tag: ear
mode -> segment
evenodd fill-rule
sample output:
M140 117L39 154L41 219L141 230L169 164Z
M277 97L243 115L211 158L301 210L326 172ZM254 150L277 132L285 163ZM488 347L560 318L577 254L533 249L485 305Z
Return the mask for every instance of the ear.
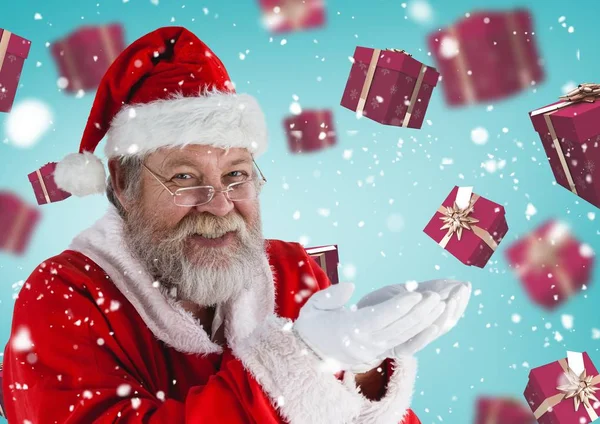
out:
M109 160L108 165L111 185L113 189L114 194L123 208L127 211L128 209L128 203L126 198L124 194L125 190L126 175L119 159L117 158L113 158Z

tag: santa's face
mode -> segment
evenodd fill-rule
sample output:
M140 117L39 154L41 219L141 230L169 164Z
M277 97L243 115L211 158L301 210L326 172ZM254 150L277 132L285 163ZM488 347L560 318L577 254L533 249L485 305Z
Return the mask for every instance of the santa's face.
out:
M210 203L194 206L188 204L199 202L203 195L202 190L179 191L185 195L176 197L176 203L166 187L174 194L178 189L200 186L213 186L217 191L226 189L229 184L256 178L251 155L247 150L238 148L226 150L200 145L191 145L181 148L161 149L149 156L145 162L146 169L142 171L141 191L135 204L130 205L125 221L127 243L155 277L162 282L177 287L179 297L203 305L212 305L226 301L239 293L249 281L248 277L264 258L264 241L262 235L258 197L232 202L225 193L215 193ZM250 192L255 192L256 183L252 182Z

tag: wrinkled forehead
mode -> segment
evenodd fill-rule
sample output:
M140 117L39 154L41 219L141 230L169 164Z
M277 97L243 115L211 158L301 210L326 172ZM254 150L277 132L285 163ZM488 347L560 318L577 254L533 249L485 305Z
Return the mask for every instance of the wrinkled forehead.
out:
M229 167L233 165L241 165L245 164L252 166L252 157L249 151L243 148L235 148L225 149L202 145L189 145L181 147L162 148L150 154L147 159L146 164L162 170L167 170L184 166L191 167L202 170L207 169L220 169Z

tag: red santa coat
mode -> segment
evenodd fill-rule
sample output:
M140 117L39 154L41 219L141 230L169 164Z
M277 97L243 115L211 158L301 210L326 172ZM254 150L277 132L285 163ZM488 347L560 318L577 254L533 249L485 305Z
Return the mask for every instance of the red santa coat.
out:
M357 391L353 373L348 372L340 379L321 369L319 360L289 328L307 297L330 284L325 274L299 244L268 240L264 266L250 277L252 284L241 296L218 310L224 321L227 346L222 347L212 341L196 319L156 284L124 247L121 230L121 219L112 206L104 218L75 238L68 250L44 262L32 273L19 294L14 311L11 338L5 349L3 388L8 422L55 423L262 423L390 423L419 424L418 419L409 409L416 371L415 359L388 360L389 379L385 396L378 402L369 401Z

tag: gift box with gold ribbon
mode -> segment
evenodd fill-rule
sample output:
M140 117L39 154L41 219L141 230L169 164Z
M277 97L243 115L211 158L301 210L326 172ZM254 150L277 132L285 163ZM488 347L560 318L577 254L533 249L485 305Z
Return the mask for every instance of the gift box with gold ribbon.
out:
M285 33L321 27L325 25L326 15L324 0L259 0L260 6L263 12L263 20L265 27L273 33Z
M109 67L116 58L125 48L124 30L120 24L114 24L95 26L81 26L63 39L55 41L52 45L51 51L58 68L60 76L66 79L64 90L71 93L76 93L81 90L86 91L95 90Z
M529 408L523 402L513 398L507 397L502 397L482 396L476 399L476 413L475 424L534 424L536 420Z
M285 118L283 123L288 142L288 146L291 153L308 153L321 150L336 144L337 139L333 123L333 115L331 110L310 110L306 109L297 115L293 115Z
M540 109L530 112L531 121L535 129L539 134L557 183L595 206L600 208L600 125L600 84L590 83L585 83L580 85L568 94L560 97L561 101Z
M20 80L22 70L24 63L28 56L30 50L31 42L5 29L0 28L0 112L9 112L12 108Z
M57 165L54 161L43 166L37 170L29 174L28 173L28 178L33 188L36 199L39 205L61 201L71 196L71 194L57 187L56 183L54 180L54 171Z
M600 392L600 375L586 352L567 352L567 358L532 369L529 374L529 380L525 390L524 395L539 424L569 424L590 423L598 420L600 412L600 402L597 397Z
M459 187L455 186L448 196L443 202L425 228L424 231L442 247L466 265L475 266L483 268L489 260L508 230L504 207L474 193L472 187Z
M520 279L527 294L532 301L548 309L553 309L580 291L584 285L590 281L594 264L594 253L589 245L582 243L575 238L566 223L555 220L549 220L527 235L510 245L505 251L506 258Z
M393 49L376 49L358 46L354 51L353 62L340 105L355 112L358 118L363 116L382 124L410 128L421 128L430 99L434 88L437 84L439 75L435 68L423 64L403 50Z
M429 35L428 44L443 78L441 83L447 104L452 106L465 105L502 99L527 89L543 81L544 73L541 67L533 27L532 17L529 11L524 9L501 11L477 11L469 14L455 23Z
M326 273L331 283L335 284L339 283L338 269L339 257L337 245L326 245L324 246L318 246L305 249L308 253Z
M40 218L40 211L34 206L28 204L22 199L14 193L6 191L0 191L0 251L7 252L13 254L20 255L24 253L27 247Z

